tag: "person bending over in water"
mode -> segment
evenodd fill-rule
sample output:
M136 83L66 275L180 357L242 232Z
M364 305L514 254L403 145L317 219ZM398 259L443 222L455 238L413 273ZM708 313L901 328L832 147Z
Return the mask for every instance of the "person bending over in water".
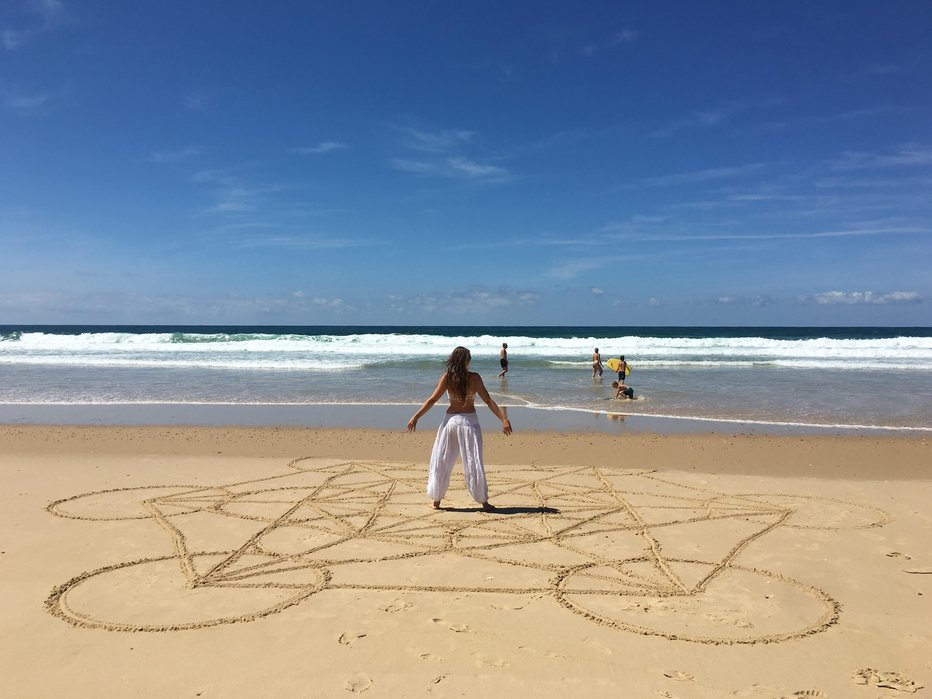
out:
M470 351L464 347L456 347L447 360L446 370L440 379L435 390L407 424L407 430L414 433L418 421L446 391L450 403L436 436L430 459L427 491L435 509L440 509L440 504L448 488L452 471L458 455L462 461L468 490L474 499L481 504L483 510L492 511L496 508L488 502L488 491L483 462L482 435L473 400L477 394L502 422L504 435L512 435L512 427L505 413L490 396L479 374L468 370L471 359Z
M618 381L612 381L612 387L616 389L616 393L615 398L620 398L633 399L634 392L633 388L627 386L623 383L619 383Z

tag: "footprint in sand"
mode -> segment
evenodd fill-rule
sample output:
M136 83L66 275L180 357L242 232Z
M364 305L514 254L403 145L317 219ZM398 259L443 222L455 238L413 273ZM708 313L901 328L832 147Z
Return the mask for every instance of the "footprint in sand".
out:
M493 603L489 606L496 610L502 611L506 611L519 610L523 609L523 605L516 604L512 603Z
M897 672L887 671L881 671L871 668L864 668L854 672L852 678L856 684L873 686L914 693L925 686L919 684Z
M405 610L411 608L414 604L398 599L396 599L391 601L388 605L381 607L382 611L393 613Z
M553 659L564 660L568 660L567 656L561 654L553 651L544 651L543 654L546 657ZM518 646L518 650L535 654L540 654L540 651L534 648L529 646L522 645Z
M511 667L511 663L505 659L489 657L479 653L472 654L476 659L476 666L480 668L484 666L489 666L504 669Z
M799 690L790 695L786 695L781 699L789 699L810 697L815 698L826 698L828 695L818 690Z
M886 554L887 557L896 558L907 560L911 560L911 556L897 551L893 551Z
M776 696L784 690L780 687L766 684L753 684L750 688L733 692L732 695L738 697L772 697Z
M347 679L344 685L345 690L355 694L359 694L369 690L373 684L371 680L365 673L356 673Z
M457 633L463 633L472 631L467 624L447 624L447 628ZM433 623L444 623L444 619L435 617L429 620Z
M677 671L669 671L663 673L665 677L679 681L695 681L695 677L688 673L681 671L675 670Z
M338 639L338 643L342 645L349 646L353 645L357 640L366 637L366 633L359 633L347 632L340 635Z
M418 655L419 659L428 661L437 662L442 661L442 658L432 653L425 652Z
M583 639L584 643L585 643L591 648L603 654L604 655L609 656L613 654L613 652L610 648L598 641L594 639L588 637Z

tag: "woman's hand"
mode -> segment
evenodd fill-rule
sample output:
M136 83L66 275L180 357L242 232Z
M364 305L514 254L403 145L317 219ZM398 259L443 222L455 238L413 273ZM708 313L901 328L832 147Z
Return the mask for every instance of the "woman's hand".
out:
M407 423L407 432L415 432L417 424L418 418L413 416Z
M506 435L512 435L512 427L508 418L504 418L502 421L503 429L503 433Z

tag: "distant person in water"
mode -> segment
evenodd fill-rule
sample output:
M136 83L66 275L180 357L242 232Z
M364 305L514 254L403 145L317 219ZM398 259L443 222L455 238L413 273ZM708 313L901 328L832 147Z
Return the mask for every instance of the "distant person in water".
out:
M619 357L618 374L618 382L623 384L625 380L626 376L627 363L626 363L624 354Z
M500 364L502 371L498 374L498 378L503 378L508 371L507 343L503 343L502 348L500 352Z
M479 374L468 370L471 359L471 352L466 347L457 347L448 358L446 368L434 391L407 424L408 431L415 432L418 421L446 391L450 403L436 436L430 459L427 491L435 509L440 509L440 504L448 488L452 471L458 455L462 461L468 490L474 499L488 512L496 509L488 501L488 491L483 462L482 435L473 400L477 394L502 422L504 435L512 435L512 427L505 413L490 396Z
M615 398L633 399L634 395L634 392L633 388L626 386L623 382L613 381L611 386L616 389Z
M599 349L596 347L592 356L592 368L593 372L592 375L594 379L597 376L601 377L603 373L603 366L601 360Z

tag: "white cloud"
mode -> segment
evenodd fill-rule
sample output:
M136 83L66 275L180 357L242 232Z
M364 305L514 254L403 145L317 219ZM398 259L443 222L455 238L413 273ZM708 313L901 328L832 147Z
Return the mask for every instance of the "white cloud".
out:
M546 272L547 276L559 279L571 279L579 276L585 272L601 268L609 264L610 259L605 257L587 259L571 260L552 268Z
M255 205L242 201L223 201L205 210L210 213L245 213L254 212L258 209Z
M711 241L759 241L854 237L866 236L928 234L932 229L920 226L908 225L870 228L857 228L797 233L723 234L701 234L689 235L685 234L667 235L624 234L620 233L611 236L620 240L636 240L654 242L688 242Z
M760 295L751 297L737 296L720 296L712 302L718 305L749 305L757 307L770 306L773 302L769 296Z
M354 307L349 305L339 298L335 298L331 299L319 297L312 298L312 303L316 306L325 308L330 310L345 311L349 311L354 310Z
M618 46L635 42L639 36L637 31L629 28L625 28L604 39L592 41L580 47L579 51L583 56L591 57Z
M647 178L640 180L644 184L655 186L699 182L744 176L757 171L765 167L764 163L757 162L738 166L727 166Z
M797 299L800 303L809 304L814 303L818 305L877 305L900 304L914 304L923 303L925 299L916 291L897 291L885 293L877 293L870 291L854 292L830 291L808 296L802 296Z
M331 250L365 246L371 244L365 241L348 238L310 235L271 235L267 236L258 236L227 241L227 244L246 249L261 248L275 248L299 250Z
M392 159L391 166L395 169L405 172L424 174L429 174L435 172L436 168L435 164L431 162L410 160L408 159Z
M432 294L404 295L391 295L387 297L392 311L406 313L415 312L443 312L456 315L461 314L471 315L536 305L540 299L539 293L528 290L518 290L507 287L492 289L485 287L474 287L466 291L454 292L439 292Z
M437 153L445 153L455 149L470 141L476 133L466 130L444 130L437 132L429 132L411 128L403 130L406 134L405 145L416 150Z
M604 291L604 290L598 287L592 287L590 290L593 295L598 296L603 296L605 292Z
M147 160L149 162L159 163L174 162L185 160L199 156L203 153L203 149L198 147L189 146L175 151L159 151L151 153Z
M343 149L347 147L344 143L329 141L324 141L315 146L294 148L290 150L291 153L302 154L322 154L336 150Z
M470 177L503 177L508 175L507 170L493 165L483 165L466 159L462 157L447 158L447 163L453 172L462 173Z
M662 305L662 304L657 298L653 297L652 297L648 299L647 305L651 307L658 307Z
M37 111L48 104L52 100L55 95L52 93L40 93L32 95L10 95L6 97L6 104L15 111L22 115Z
M884 154L850 151L844 152L839 159L830 162L831 169L838 171L883 168L922 166L932 165L932 146L914 143L901 145L896 152Z
M736 100L725 104L705 109L693 111L689 116L671 121L666 125L647 134L648 138L668 138L682 131L706 127L716 127L722 124L735 115L755 107L771 107L774 101L764 101L757 103L745 100Z
M462 178L492 182L501 182L509 179L509 172L505 169L497 166L478 163L463 157L451 157L435 160L425 160L395 159L390 162L392 167L403 172L452 178Z
M58 0L29 0L27 7L37 18L38 24L20 29L7 29L0 33L0 42L6 50L11 51L19 49L23 44L38 35L53 29L68 20L68 14L63 3Z
M616 33L612 38L612 43L616 44L629 43L636 41L639 37L639 33L635 30L628 28L626 28Z

